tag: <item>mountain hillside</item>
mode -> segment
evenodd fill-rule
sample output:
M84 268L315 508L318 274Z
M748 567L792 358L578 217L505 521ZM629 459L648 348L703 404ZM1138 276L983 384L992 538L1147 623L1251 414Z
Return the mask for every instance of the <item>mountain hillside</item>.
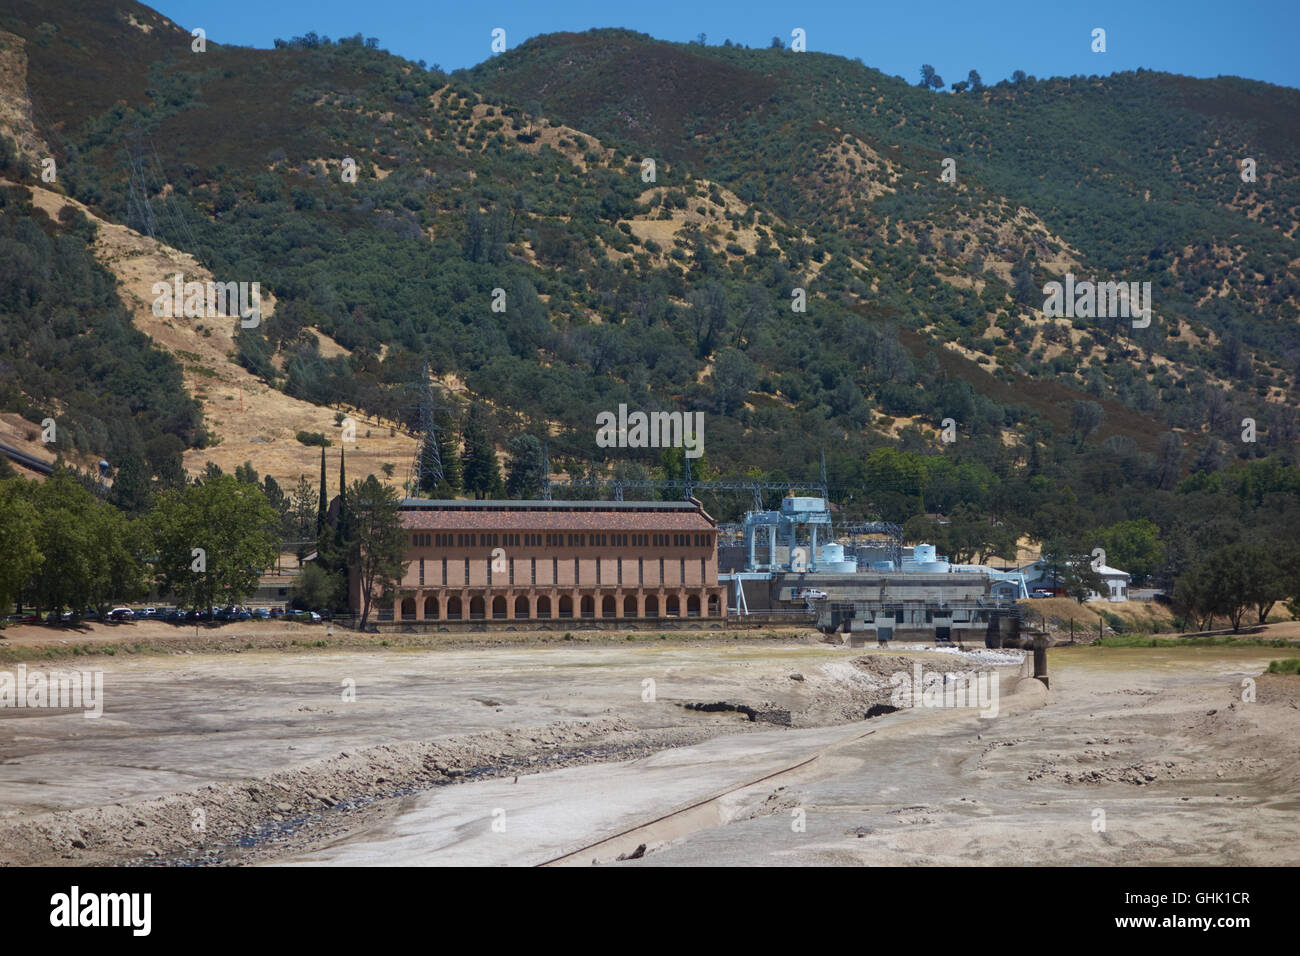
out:
M423 367L430 366L448 437L480 421L499 450L523 433L547 440L555 477L679 475L682 458L595 445L595 415L620 405L705 412L706 452L694 476L816 479L822 451L839 507L895 520L963 505L1021 523L1119 520L1128 508L1100 500L1126 485L1169 492L1188 471L1215 471L1225 459L1294 454L1297 365L1296 257L1298 92L1241 79L1197 80L1152 73L1005 82L960 94L932 93L842 57L666 42L616 29L538 37L471 70L446 75L390 55L362 36L333 40L308 32L263 51L209 43L195 54L188 33L143 5L108 0L16 0L0 18L9 35L0 72L16 95L0 116L8 140L0 174L16 185L6 218L61 216L59 203L158 242L116 290L196 403L202 424L161 426L193 469L257 458L274 423L278 449L300 428L331 433L334 409L414 428ZM233 319L164 328L142 313L142 291L184 262L196 278L259 283L274 306L257 329L233 333ZM1122 318L1046 318L1044 286L1069 274L1081 279L1152 283L1152 324L1139 330ZM390 462L403 480L415 441L398 433L362 467ZM19 375L4 411L31 407L35 371ZM44 150L58 161L57 183L39 180ZM307 447L263 467L300 469ZM1258 420L1258 442L1239 440L1245 417ZM112 255L97 238L86 249L111 268ZM1029 494L1020 484L1049 473L1055 481ZM1255 160L1257 182L1242 182L1241 159ZM0 361L15 361L20 336L11 336ZM710 501L725 518L745 502ZM954 423L956 443L939 440L945 419Z

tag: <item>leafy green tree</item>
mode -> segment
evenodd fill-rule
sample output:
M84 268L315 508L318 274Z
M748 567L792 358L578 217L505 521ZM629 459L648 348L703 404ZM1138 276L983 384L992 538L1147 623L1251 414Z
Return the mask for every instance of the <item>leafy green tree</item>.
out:
M1216 569L1202 561L1184 571L1175 581L1171 596L1172 608L1197 630L1204 630L1209 628L1218 609L1217 585L1215 579Z
M42 572L34 578L31 596L38 607L60 613L67 607L79 612L88 602L92 588L94 553L91 513L95 505L93 497L67 469L57 469L44 483L31 483L25 490L31 496L38 515L37 547L44 558Z
M0 617L8 614L18 596L41 567L44 558L38 546L39 518L36 508L23 492L28 481L17 477L0 482Z
M1077 436L1077 440L1080 445L1100 427L1104 419L1104 412L1100 405L1091 401L1075 401L1072 406L1071 413L1071 426Z
M400 501L394 489L371 475L364 480L355 482L349 496L353 504L352 537L349 547L349 563L359 578L361 607L360 628L365 628L374 600L390 598L404 576L409 563L405 559L409 537L402 523Z
M464 433L464 451L462 457L462 467L465 489L479 499L489 498L497 487L502 486L500 465L495 449L486 429L477 414L472 414L466 425Z
M1082 605L1094 595L1106 593L1106 586L1104 580L1091 564L1091 557L1086 554L1071 555L1066 565L1066 576L1063 585L1068 595Z
M757 381L756 369L752 361L742 352L733 348L725 348L718 353L713 370L713 391L715 403L722 414L733 415L743 404L748 394L754 387Z
M1084 553L1079 545L1074 541L1058 538L1045 543L1042 550L1043 578L1051 587L1063 589L1069 597L1083 605L1093 594L1102 594L1106 585L1101 576L1092 566L1091 553Z
M273 564L278 553L277 516L258 485L239 481L232 476L223 476L159 496L150 517L154 543L157 550L156 574L161 591L174 595L181 605L201 609L220 603L238 603L256 590L261 572Z
M342 600L346 600L344 578L338 573L327 569L319 560L306 563L299 576L293 604L300 609L337 608Z
M148 471L144 461L139 456L130 455L123 459L117 470L108 500L117 508L129 515L139 515L147 509L150 501L150 484Z
M131 521L121 512L111 506L96 502L89 514L87 539L90 548L89 577L86 598L88 604L96 608L102 617L113 603L137 601L147 595L149 577L145 560L149 535L143 519Z
M58 467L44 483L21 482L20 486L9 486L9 494L26 501L37 518L35 544L44 560L31 580L30 597L39 607L60 612L66 607L78 612L91 605L102 612L113 600L131 600L145 593L146 567L138 527L113 506L100 502L71 471ZM19 562L31 556L17 539ZM19 504L16 511L30 513Z
M1239 632L1246 614L1253 609L1262 624L1275 603L1286 597L1290 588L1284 566L1280 566L1272 550L1252 542L1240 542L1215 548L1176 580L1173 598L1175 607L1185 613L1195 616L1204 627L1215 615L1228 618L1234 632Z
M506 495L512 498L532 499L540 497L544 476L543 450L541 441L535 436L528 434L512 437L507 443L510 459L506 481Z
M1164 546L1161 539L1159 527L1152 521L1144 518L1117 523L1105 528L1096 529L1087 536L1105 551L1108 565L1130 572L1134 583L1144 583L1154 574L1164 560Z

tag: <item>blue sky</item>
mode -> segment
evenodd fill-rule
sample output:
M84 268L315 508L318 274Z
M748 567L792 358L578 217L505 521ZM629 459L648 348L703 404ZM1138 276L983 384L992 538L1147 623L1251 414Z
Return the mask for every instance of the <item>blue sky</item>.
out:
M647 3L580 0L446 3L438 0L155 0L151 5L186 28L203 27L212 41L268 48L275 37L288 38L311 30L334 38L358 33L378 37L383 49L450 70L471 66L489 57L491 29L501 26L511 47L539 33L623 26L669 40L688 41L705 32L710 45L724 40L765 47L776 34L787 42L796 26L806 32L808 49L862 59L865 64L916 82L921 63L930 63L949 84L976 68L986 83L996 82L1018 69L1039 77L1120 72L1140 67L1201 77L1234 75L1300 88L1300 3L1295 0L1133 0L1090 2L1059 0L913 0L909 2L783 2L752 0L703 3L662 0ZM1091 51L1091 31L1105 28L1107 53Z

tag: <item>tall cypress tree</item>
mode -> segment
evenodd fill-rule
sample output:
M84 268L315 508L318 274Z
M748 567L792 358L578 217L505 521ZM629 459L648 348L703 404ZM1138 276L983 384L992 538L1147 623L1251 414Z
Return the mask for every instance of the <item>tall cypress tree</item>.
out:
M340 477L339 482L340 492L339 499L340 505L336 530L337 559L340 570L346 567L348 543L350 534L347 501L347 487L345 473L344 449L340 448Z
M327 519L328 501L326 483L326 463L324 446L322 446L320 476L320 497L317 520L317 541L318 547L321 540Z

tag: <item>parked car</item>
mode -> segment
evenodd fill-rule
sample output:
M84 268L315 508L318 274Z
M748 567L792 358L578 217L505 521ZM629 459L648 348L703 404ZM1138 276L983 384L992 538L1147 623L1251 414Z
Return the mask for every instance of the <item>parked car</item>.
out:
M136 616L134 611L128 607L120 606L112 609L109 613L108 618L117 622L126 622L134 620Z
M1031 598L1038 599L1055 597L1053 589L1039 588L1035 588L1031 593Z
M251 614L252 619L261 620L269 620L271 617L271 613L268 609L262 608L257 608L252 611Z
M334 616L332 611L325 609L319 609L314 613L318 614L321 619L325 621L332 621Z
M271 619L279 619L284 617L285 613L284 609L277 607L269 609L269 615Z

